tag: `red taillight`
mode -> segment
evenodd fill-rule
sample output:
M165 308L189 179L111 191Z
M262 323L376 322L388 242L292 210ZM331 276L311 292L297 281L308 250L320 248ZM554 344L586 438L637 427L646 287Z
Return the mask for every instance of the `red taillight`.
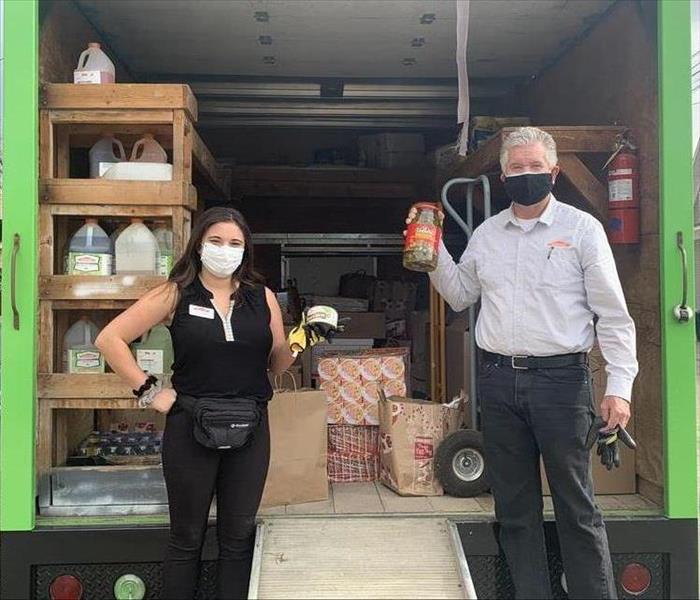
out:
M624 568L620 578L620 582L625 592L631 595L637 596L646 592L650 587L652 578L650 570L645 565L638 563L629 563Z
M49 589L49 595L52 600L81 600L83 592L83 588L81 583L75 576L69 575L62 575L55 578L51 583Z

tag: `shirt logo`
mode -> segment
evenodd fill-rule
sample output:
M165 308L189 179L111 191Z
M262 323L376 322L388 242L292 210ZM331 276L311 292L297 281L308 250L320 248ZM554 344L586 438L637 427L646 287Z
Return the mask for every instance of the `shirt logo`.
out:
M189 307L189 315L209 319L214 319L215 313L213 308L209 308L190 304Z

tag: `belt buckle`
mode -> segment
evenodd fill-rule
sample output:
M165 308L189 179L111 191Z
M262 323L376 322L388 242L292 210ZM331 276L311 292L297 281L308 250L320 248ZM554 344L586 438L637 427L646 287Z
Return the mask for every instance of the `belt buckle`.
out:
M518 355L520 356L512 356L511 359L511 365L513 369L518 370L527 370L530 368L526 366L519 366L516 364L516 360L519 359L525 359L528 357L523 355Z

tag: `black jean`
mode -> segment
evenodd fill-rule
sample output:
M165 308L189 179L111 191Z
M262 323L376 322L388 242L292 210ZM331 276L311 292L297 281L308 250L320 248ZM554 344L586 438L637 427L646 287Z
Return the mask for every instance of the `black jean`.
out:
M163 470L168 495L170 518L170 536L163 568L162 598L169 600L194 598L198 579L201 551L207 527L208 515L214 492L217 499L217 533L219 552L217 571L217 600L247 598L255 535L255 519L260 502L269 465L270 444L267 408L250 444L240 449L218 450L205 448L194 439L191 415L176 403L168 414L163 439Z
M506 557L515 587L517 598L551 598L552 594L548 569L543 528L543 503L539 461L542 456L553 499L558 534L570 598L617 598L605 526L593 493L590 452L585 448L585 438L595 415L589 366L581 365L553 369L517 370L509 366L498 366L483 359L479 375L479 391L486 458L491 479L499 529L499 540Z

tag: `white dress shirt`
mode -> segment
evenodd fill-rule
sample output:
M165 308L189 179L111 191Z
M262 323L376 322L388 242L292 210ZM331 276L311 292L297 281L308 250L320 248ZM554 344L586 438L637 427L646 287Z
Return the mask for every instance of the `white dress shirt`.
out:
M628 311L613 256L602 225L590 214L558 201L552 195L547 207L534 224L520 221L509 208L488 219L476 229L458 264L454 262L445 246L441 243L437 269L430 274L431 281L439 293L455 311L462 311L481 298L481 307L476 326L476 343L483 350L508 356L546 356L591 351L596 335L606 364L607 380L606 394L630 400L632 387L637 371L635 327Z

